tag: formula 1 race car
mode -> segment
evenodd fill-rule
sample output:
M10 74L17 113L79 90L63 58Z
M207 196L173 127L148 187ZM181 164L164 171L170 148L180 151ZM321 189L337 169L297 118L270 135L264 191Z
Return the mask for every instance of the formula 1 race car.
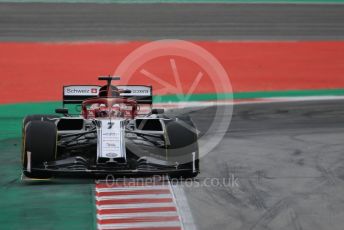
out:
M113 86L110 81L120 79L116 77L100 77L99 80L104 80L108 83L102 87L94 85L71 85L63 87L63 107L54 111L59 115L32 115L25 117L23 121L22 158L23 173L26 177L35 178L49 178L53 176L80 176L89 175L102 177L110 174L116 177L121 176L135 176L164 175L187 178L194 177L199 173L199 154L196 128L190 117L186 115L166 116L164 109L152 109L152 87L143 85ZM65 105L74 104L80 108L78 115L71 115Z

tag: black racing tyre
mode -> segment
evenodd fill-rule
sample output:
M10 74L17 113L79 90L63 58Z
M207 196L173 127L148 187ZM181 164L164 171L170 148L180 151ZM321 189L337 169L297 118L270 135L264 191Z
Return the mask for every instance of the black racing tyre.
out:
M38 178L43 179L50 178L52 174L45 172L39 172L29 169L36 168L43 168L44 162L54 161L56 157L57 135L57 129L54 123L45 121L30 121L25 128L23 138L23 156L22 154L23 171L24 175L31 178ZM32 153L31 154L31 160L28 165L28 152Z
M196 177L199 173L199 152L197 138L197 134L195 126L191 119L187 116L182 116L184 117L179 117L175 120L170 121L166 122L166 126L167 136L169 142L168 151L168 157L174 161L181 162L180 169L186 169L186 170L175 173L170 174L171 177L176 177L189 178Z

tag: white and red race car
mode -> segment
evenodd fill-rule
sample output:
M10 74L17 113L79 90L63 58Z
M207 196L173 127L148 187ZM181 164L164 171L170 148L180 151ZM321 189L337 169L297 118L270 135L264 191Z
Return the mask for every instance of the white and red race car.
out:
M106 80L107 84L103 86L89 85L71 85L63 87L63 108L55 110L59 115L30 115L24 118L23 123L22 167L24 175L31 178L48 178L54 176L63 176L67 175L78 176L88 175L101 176L112 174L114 176L140 176L161 174L177 177L195 177L199 172L199 154L196 128L189 116L167 116L162 109L152 109L152 87L139 85L117 86L111 85L111 81L120 79L116 77L100 77L99 80ZM65 104L75 104L81 106L81 114L75 115L69 114Z

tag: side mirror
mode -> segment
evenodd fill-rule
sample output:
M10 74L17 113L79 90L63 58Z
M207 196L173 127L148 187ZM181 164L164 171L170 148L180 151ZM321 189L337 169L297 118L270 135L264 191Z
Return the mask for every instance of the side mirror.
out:
M152 109L152 114L163 114L164 113L164 109Z
M55 113L64 114L68 114L68 108L57 108L56 110L55 108Z

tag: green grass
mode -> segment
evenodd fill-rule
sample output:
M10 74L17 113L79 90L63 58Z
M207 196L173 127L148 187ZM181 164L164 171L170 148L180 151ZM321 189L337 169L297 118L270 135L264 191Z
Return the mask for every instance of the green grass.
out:
M20 131L21 117L14 118L0 117L0 123L3 129L1 129L0 150L0 192L1 196L0 209L0 229L13 230L19 230L23 229L28 230L45 229L54 230L77 229L95 229L95 209L94 196L92 192L94 188L94 180L56 180L49 182L23 182L20 180L21 172L21 146ZM5 134L10 131L9 135Z

